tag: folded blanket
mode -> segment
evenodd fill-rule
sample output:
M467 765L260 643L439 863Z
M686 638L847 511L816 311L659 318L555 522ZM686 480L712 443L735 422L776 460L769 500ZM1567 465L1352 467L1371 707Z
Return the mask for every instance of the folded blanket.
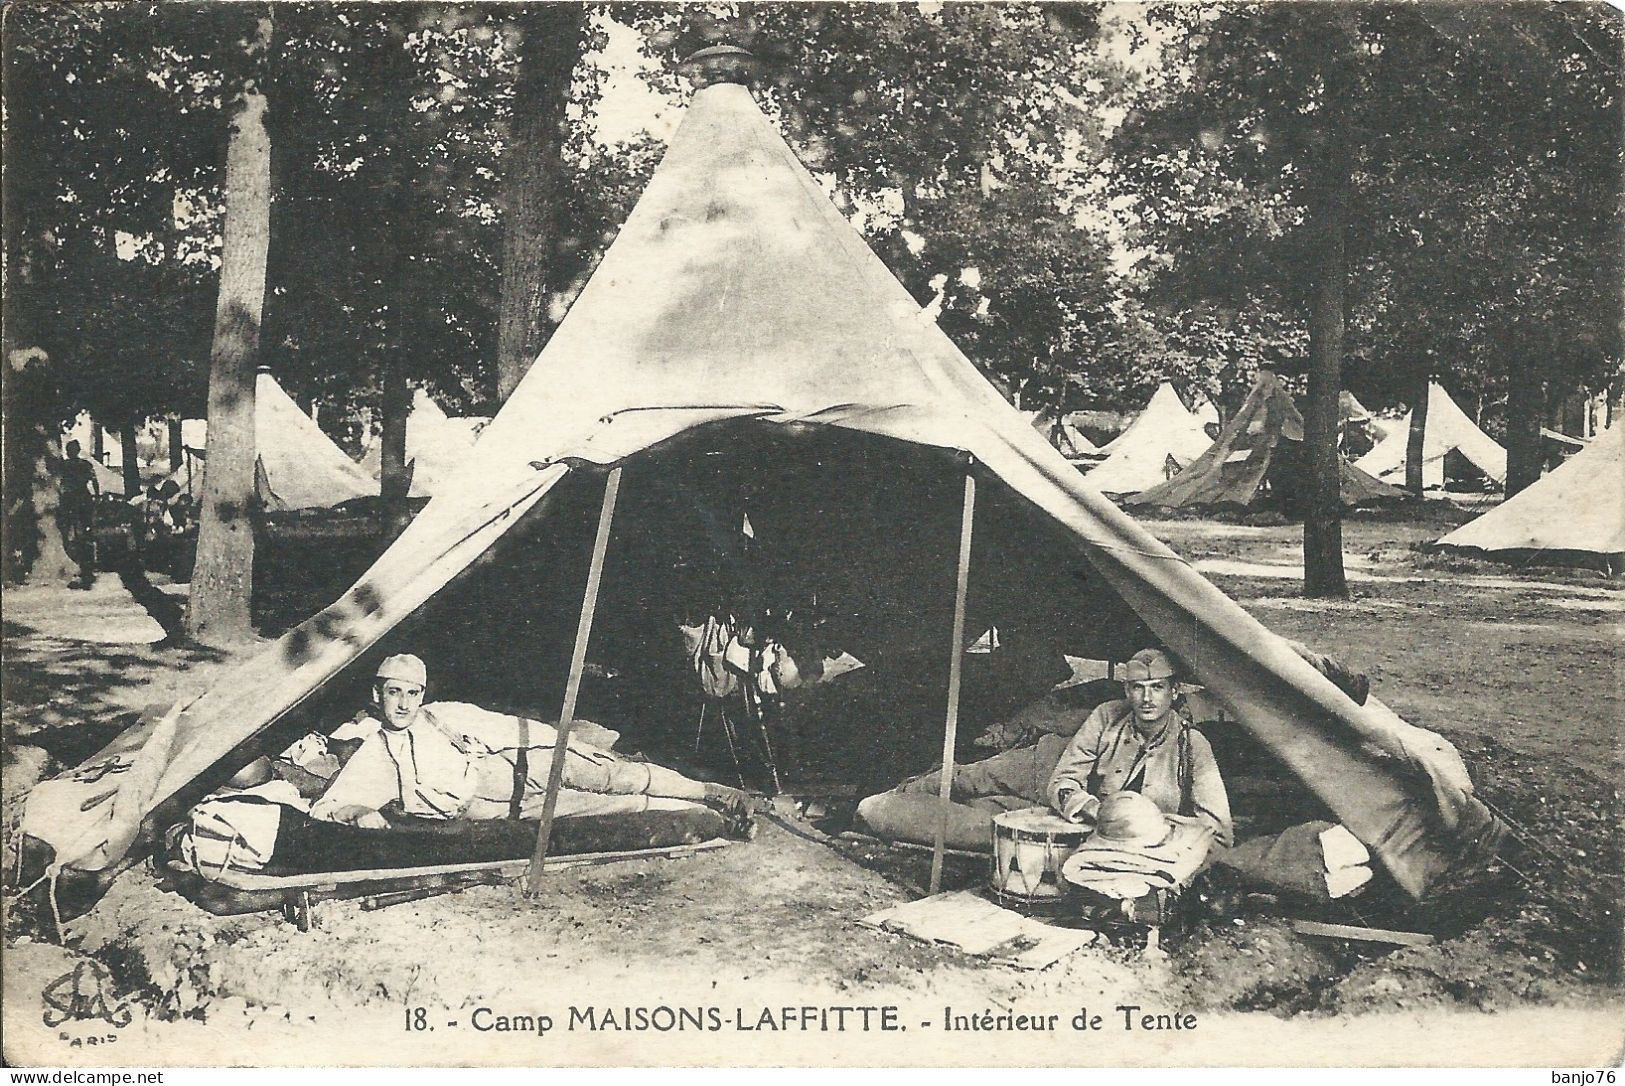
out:
M1157 845L1138 846L1088 840L1063 863L1061 873L1066 882L1115 898L1139 897L1153 889L1174 889L1187 885L1200 868L1212 843L1212 830L1204 824L1193 823L1172 823L1170 835Z

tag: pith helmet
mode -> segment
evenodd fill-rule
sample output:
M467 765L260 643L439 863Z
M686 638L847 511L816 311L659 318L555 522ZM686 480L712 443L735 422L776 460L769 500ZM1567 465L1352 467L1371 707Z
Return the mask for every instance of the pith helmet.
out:
M1177 670L1171 658L1162 650L1147 648L1136 653L1125 663L1121 676L1123 682L1145 681L1176 677Z
M1169 828L1165 816L1152 800L1137 792L1121 791L1103 797L1098 809L1095 832L1091 839L1092 843L1126 846L1147 846L1159 844L1167 837Z
M380 682L389 679L413 683L421 687L426 687L426 665L419 657L409 654L400 654L387 657L379 665L375 678Z

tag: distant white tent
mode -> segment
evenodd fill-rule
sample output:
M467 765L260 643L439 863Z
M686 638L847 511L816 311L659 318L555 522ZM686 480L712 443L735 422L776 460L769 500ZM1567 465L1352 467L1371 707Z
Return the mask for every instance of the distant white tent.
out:
M1215 403L1199 390L1193 393L1194 402L1190 412L1204 426L1210 423L1217 425L1221 423L1221 418Z
M91 458L87 452L80 457L90 464L98 485L101 494L123 496L126 491L123 476L121 471L110 468Z
M463 462L488 419L483 417L449 417L423 389L414 392L413 406L407 422L406 455L412 469L410 497L431 497L448 476ZM359 464L374 481L381 475L381 436L373 436Z
M83 459L95 461L97 424L89 412L81 410L72 423L63 428L60 444L65 452L68 441L78 441L81 447ZM122 468L122 445L119 435L101 427L102 465L115 470Z
M1214 442L1204 428L1204 419L1186 408L1170 383L1164 381L1152 396L1145 409L1127 429L1103 449L1108 457L1087 475L1087 481L1099 491L1110 494L1134 494L1164 482L1173 473L1201 456Z
M1423 482L1425 488L1438 489L1444 486L1444 459L1449 452L1457 452L1495 482L1504 484L1506 476L1506 450L1473 423L1439 384L1433 382L1430 386L1423 449ZM1387 431L1386 437L1354 465L1385 482L1402 485L1405 481L1411 414L1407 413Z
M1517 495L1439 540L1439 547L1487 552L1537 553L1554 558L1582 558L1589 555L1602 556L1615 570L1625 563L1625 426L1616 423L1575 455Z
M1374 416L1349 390L1342 390L1339 394L1339 407L1340 421L1344 423L1355 422L1369 422Z
M1097 455L1100 451L1085 435L1063 418L1037 411L1021 410L1021 414L1049 443L1070 460L1074 460Z
M287 510L331 507L347 500L376 494L376 483L354 462L292 400L269 373L262 372L257 375L255 398L256 495L264 509ZM202 497L204 459L195 456L194 437L206 436L206 428L187 427L202 420L184 420L183 441L187 451L182 466L166 477L198 499Z

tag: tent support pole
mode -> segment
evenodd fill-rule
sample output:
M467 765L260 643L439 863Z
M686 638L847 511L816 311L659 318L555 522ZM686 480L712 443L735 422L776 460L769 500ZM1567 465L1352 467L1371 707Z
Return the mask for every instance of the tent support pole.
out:
M603 568L622 471L618 465L610 471L607 478L568 675L564 700L556 730L556 739L544 799L537 840L526 877L525 894L532 897L539 891L568 750L568 743L585 664L585 659L596 609Z
M955 773L955 753L962 673L966 616L966 606L975 504L975 478L968 464L964 480L964 494L957 575L942 764L939 791L939 811L933 846L929 893L935 895L940 891L952 790Z

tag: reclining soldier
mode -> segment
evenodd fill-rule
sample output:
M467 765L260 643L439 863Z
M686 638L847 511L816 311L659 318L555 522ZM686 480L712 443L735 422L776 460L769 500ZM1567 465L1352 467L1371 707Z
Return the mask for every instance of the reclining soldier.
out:
M1036 742L956 768L950 795L947 842L950 847L982 851L990 846L993 816L1004 811L1048 805L1068 820L1091 824L1101 798L1116 791L1140 791L1167 814L1184 816L1209 826L1219 846L1231 844L1232 828L1228 797L1209 743L1174 705L1178 674L1170 657L1158 649L1137 652L1122 669L1123 698L1096 706L1072 734L1045 734ZM859 824L885 837L909 840L930 840L941 814L938 796L942 774L937 770L903 782L895 790L866 798L857 809Z
M426 664L414 655L394 655L382 661L374 681L372 710L334 733L359 744L338 769L310 810L311 818L372 829L389 828L388 812L435 820L466 819L537 818L540 814L558 733L550 725L457 702L424 703L427 680ZM627 759L572 736L555 811L558 816L602 815L709 807L723 814L733 835L748 838L755 832L750 797L735 788L691 779L665 767Z

